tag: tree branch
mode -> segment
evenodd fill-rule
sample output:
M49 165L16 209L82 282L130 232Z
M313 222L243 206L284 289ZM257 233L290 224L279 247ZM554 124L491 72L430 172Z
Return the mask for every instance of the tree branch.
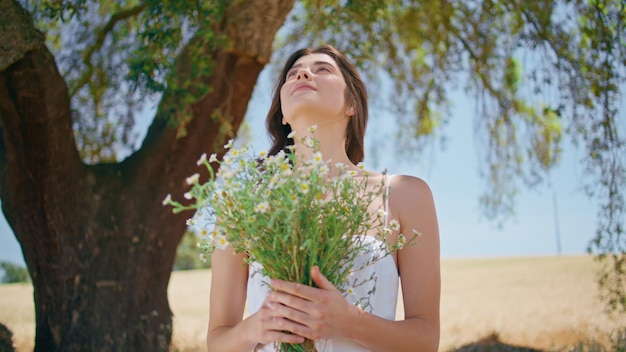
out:
M114 28L117 23L126 19L137 15L143 11L147 7L147 3L142 3L140 5L127 9L121 11L111 16L109 20L105 25L98 33L94 44L86 50L83 56L83 60L87 68L73 86L70 90L70 97L74 96L80 89L90 82L93 71L92 55L98 50L101 49L107 36Z

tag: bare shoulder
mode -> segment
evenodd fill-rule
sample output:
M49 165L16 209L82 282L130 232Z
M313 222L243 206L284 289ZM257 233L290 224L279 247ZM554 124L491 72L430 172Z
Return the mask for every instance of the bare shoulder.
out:
M419 204L432 203L432 197L433 198L431 190L428 184L422 179L418 177L406 175L395 175L390 181L390 201L399 205L415 206Z

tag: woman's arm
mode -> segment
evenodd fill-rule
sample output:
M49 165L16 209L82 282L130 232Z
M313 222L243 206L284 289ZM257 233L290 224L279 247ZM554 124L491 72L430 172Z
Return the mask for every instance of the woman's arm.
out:
M405 317L404 321L392 322L359 311L360 321L351 332L351 338L376 351L437 351L440 337L440 247L438 223L432 194L427 184L420 179L408 176L394 176L390 198L390 218L398 218L401 224L401 231L409 240L413 237L412 229L419 231L422 235L417 242L406 246L398 252L398 267L401 279Z
M269 306L279 314L301 324L291 331L302 336L313 339L343 336L353 340L374 351L437 351L439 342L440 261L439 256L439 236L435 208L429 187L422 180L412 177L400 176L394 178L390 200L390 215L400 221L401 229L410 240L413 228L422 234L417 243L406 246L398 252L398 266L401 278L405 311L405 321L391 321L369 314L347 303L339 291L326 280L316 267L312 269L312 276L319 289L278 280L272 280L271 285L278 291L273 291L267 296L270 302Z
M207 334L207 345L208 351L217 351L221 352L234 351L252 351L260 343L280 342L299 343L303 341L302 337L279 332L283 326L289 327L282 317L269 310L266 301L259 311L242 321L247 292L248 269L244 262L244 255L240 253L236 255L230 247L224 250L215 250L211 255L212 267L212 277L210 299L210 309L209 326Z
M207 343L208 351L252 351L257 344L247 339L248 335L245 331L246 327L242 321L246 298L247 282L247 268L244 264L244 254L234 254L230 247L224 250L215 250L211 256L212 277L211 281L209 326L207 336Z

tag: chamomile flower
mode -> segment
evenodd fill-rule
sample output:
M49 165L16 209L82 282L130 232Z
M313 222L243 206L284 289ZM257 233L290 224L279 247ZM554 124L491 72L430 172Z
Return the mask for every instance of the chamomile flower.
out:
M398 237L397 245L399 249L403 248L406 243L406 237L402 234L401 233Z
M162 202L163 206L165 206L171 202L172 200L171 194L167 194L165 198L164 198Z
M191 192L188 192L184 193L183 197L188 200L190 200L194 197L193 196Z
M269 205L267 201L266 201L259 203L255 208L256 211L260 213L264 213L268 211L269 207Z
M315 165L322 163L323 161L322 153L318 151L313 154L311 161L312 164Z
M267 158L268 154L268 152L264 150L259 153L259 158L263 160Z
M340 171L344 171L347 167L346 164L340 162L336 162L338 163L335 163L335 167Z
M301 183L300 187L300 191L305 194L308 193L309 189L309 185L307 183L303 182L304 183Z
M207 229L204 229L204 228L200 230L200 232L201 236L205 237L209 232L208 233Z
M229 244L227 240L226 236L225 236L221 234L217 236L217 237L214 241L216 248L221 249L226 249Z
M412 229L412 231L415 237L416 236L417 238L422 237L423 234L420 232L414 229Z
M296 136L296 135L295 131L291 131L287 136L287 138L292 139Z
M194 226L196 224L196 220L194 218L190 218L186 220L186 225L189 226Z
M360 162L356 165L359 169L364 170L364 164L361 162Z
M396 219L392 219L389 225L392 230L396 231L400 230L400 225L398 220Z
M244 249L245 248L250 248L250 247L252 243L252 242L249 238L245 238L243 242Z
M317 129L317 125L313 125L309 127L308 130L309 132L314 133Z
M209 163L213 163L218 161L217 158L217 157L216 153L212 153L209 158Z
M186 183L189 185L192 185L198 182L199 180L199 175L200 174L196 173L190 176L186 179Z
M307 147L312 148L314 147L315 143L314 139L308 136L304 139L304 143Z
M234 140L232 139L230 139L224 146L225 149L229 149L232 148Z
M199 253L198 257L201 262L206 263L207 261L206 254L204 253Z
M197 162L198 167L199 166L203 164L203 163L207 161L207 155L206 153L202 153L202 154Z

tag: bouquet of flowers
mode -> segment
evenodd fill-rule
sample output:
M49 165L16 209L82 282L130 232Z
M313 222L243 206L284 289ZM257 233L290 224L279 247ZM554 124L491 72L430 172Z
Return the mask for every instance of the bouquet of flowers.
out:
M318 141L312 137L306 137L301 141L313 149L311 160L298 160L293 146L270 157L263 151L255 158L247 148L237 149L232 147L232 140L225 147L228 151L220 162L214 153L208 159L204 153L198 161L198 165L207 167L211 178L202 184L197 173L186 179L191 188L184 196L191 203L184 205L167 196L162 204L174 206L174 211L199 210L187 223L197 226L205 236L200 240L201 258L215 249L231 246L236 253L245 252L248 263L256 262L262 265L261 273L269 277L315 286L309 272L316 264L329 281L345 294L350 291L349 274L382 258L373 257L359 268L354 268L354 260L369 248L362 243L365 234L376 234L386 247L386 256L406 244L406 238L401 234L396 244L389 244L386 239L393 227L400 227L394 219L389 227L384 224L384 210L370 212L370 206L379 197L385 197L383 184L368 185L367 177L355 178L356 173L342 164L331 165L319 151ZM282 344L282 351L315 351L313 340L300 344ZM328 178L332 166L340 172L338 177ZM219 171L215 175L210 163L220 163ZM314 126L309 130L314 133Z

